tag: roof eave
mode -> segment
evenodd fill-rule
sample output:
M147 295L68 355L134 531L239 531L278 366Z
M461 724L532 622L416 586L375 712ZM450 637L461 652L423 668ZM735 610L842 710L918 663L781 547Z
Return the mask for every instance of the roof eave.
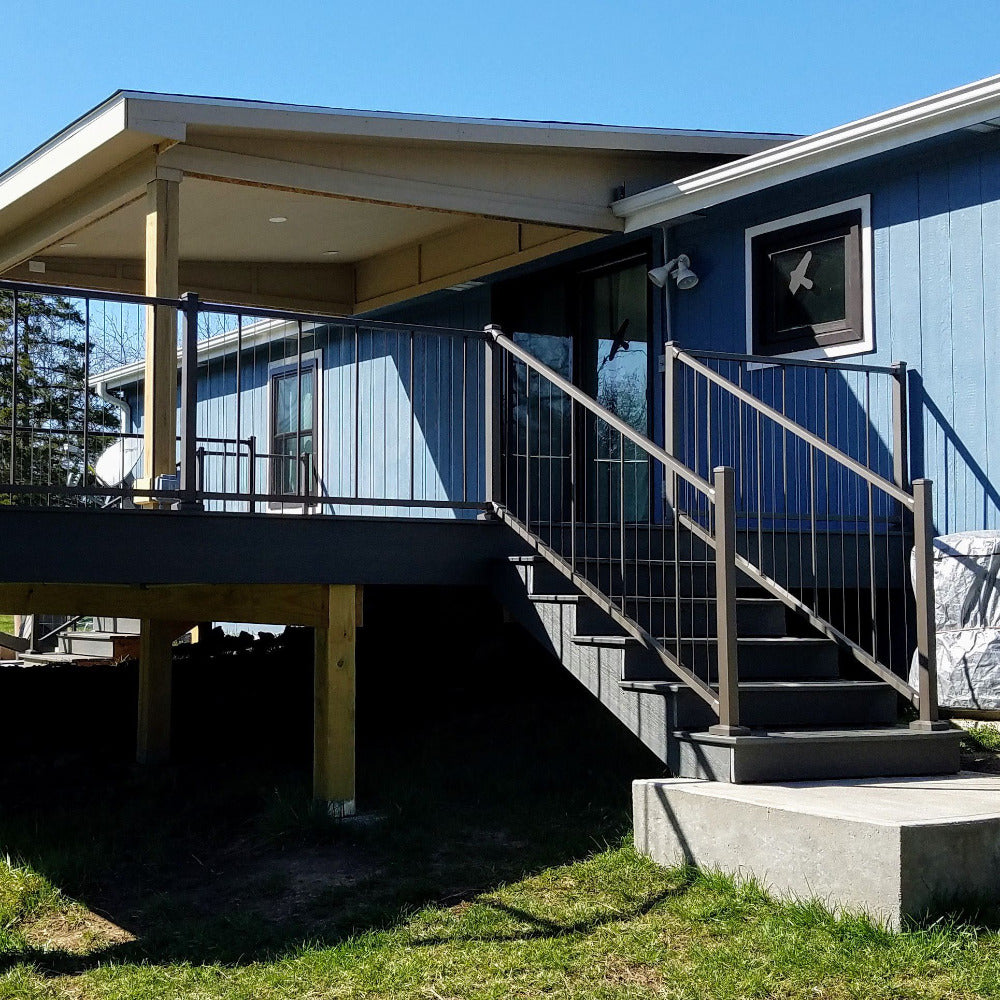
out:
M738 197L886 151L1000 117L1000 76L996 76L791 142L777 148L761 152L622 199L612 205L613 214L625 220L626 233L660 223L673 221Z

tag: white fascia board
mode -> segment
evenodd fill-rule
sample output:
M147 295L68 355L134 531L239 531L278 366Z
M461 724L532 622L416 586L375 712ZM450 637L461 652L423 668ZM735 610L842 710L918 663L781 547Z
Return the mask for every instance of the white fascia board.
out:
M243 328L242 334L235 328L198 342L198 363L205 363L236 352L238 345L243 351L273 341L283 339L292 331L297 332L297 323L266 318ZM104 382L110 390L133 384L145 377L145 361L136 361L91 377L90 383L93 388ZM337 325L329 318L317 319L316 326ZM183 354L178 350L177 356L179 369Z
M119 95L90 112L0 174L0 211L71 166L82 157L115 138L126 129L126 101Z
M128 132L148 134L152 141L163 139L184 141L186 130L176 122L156 121L139 116L127 94L119 92L77 120L0 174L0 211L72 167L85 157ZM122 159L134 154L131 148Z
M654 225L815 173L996 118L1000 112L1000 75L980 81L764 151L619 200L611 206L614 214L626 220L626 233Z
M798 137L782 134L614 126L560 122L473 118L365 111L238 100L136 92L125 93L138 120L208 128L239 129L337 136L385 138L620 151L709 153L744 155L787 142Z

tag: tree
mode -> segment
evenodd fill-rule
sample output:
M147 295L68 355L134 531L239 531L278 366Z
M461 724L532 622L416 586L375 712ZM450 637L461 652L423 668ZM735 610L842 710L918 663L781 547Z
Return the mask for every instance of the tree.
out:
M62 296L4 291L0 292L0 485L11 482L20 485L73 485L93 482L92 464L109 441L108 432L115 428L117 411L86 387L88 357L93 355L87 320L77 305ZM7 494L5 503L61 505L74 502L69 498L52 495ZM90 468L84 469L85 455Z

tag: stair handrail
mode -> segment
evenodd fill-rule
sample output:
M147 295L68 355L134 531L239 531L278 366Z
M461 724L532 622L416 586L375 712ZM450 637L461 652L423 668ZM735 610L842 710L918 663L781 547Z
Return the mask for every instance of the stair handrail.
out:
M719 373L674 342L665 344L665 363L669 366L675 359L815 450L826 455L896 501L914 516L914 569L918 672L918 688L914 687L880 662L829 621L811 609L746 556L738 555L736 561L742 571L787 605L798 611L829 638L848 648L859 662L905 697L918 709L919 717L911 726L926 731L948 727L938 719L933 553L932 481L923 477L911 482L912 494L903 486L886 478ZM836 370L836 362L827 362L825 366ZM780 359L770 358L769 364L780 363ZM754 360L754 356L742 356L741 360ZM850 365L848 370L857 370L857 365Z
M491 345L508 353L608 425L693 488L716 509L716 534L701 524L689 519L688 527L714 551L717 606L718 692L675 658L648 631L615 608L612 601L502 505L495 500L493 464L500 454L495 442L497 397L492 352L486 354L486 445L488 453L486 499L496 514L585 594L601 606L619 625L659 656L667 667L718 714L719 723L709 728L716 735L736 736L750 733L740 723L736 610L736 590L735 503L733 469L721 467L714 470L714 485L512 340L494 323L485 328Z

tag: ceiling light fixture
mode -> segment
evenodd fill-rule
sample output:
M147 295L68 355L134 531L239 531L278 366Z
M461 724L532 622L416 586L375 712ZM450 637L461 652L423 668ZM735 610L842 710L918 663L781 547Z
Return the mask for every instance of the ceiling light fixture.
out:
M267 219L271 223L278 224L288 222L287 217L281 216L274 216Z
M60 248L66 248L64 249L74 248L78 246L78 242L64 242L59 244Z
M337 255L341 252L335 249L323 250L322 253L325 255Z

